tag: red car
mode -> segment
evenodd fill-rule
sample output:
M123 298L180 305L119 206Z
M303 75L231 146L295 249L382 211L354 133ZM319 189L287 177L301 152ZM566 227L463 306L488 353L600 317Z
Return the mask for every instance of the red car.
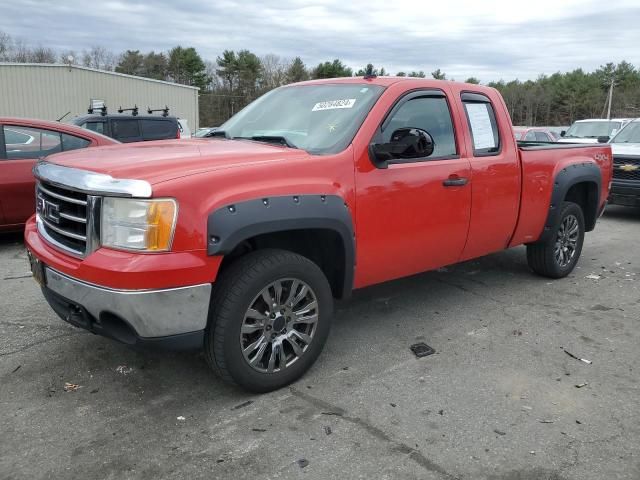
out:
M53 153L97 146L118 144L120 142L102 135L71 125L51 121L5 117L0 117L0 231L20 230L26 221L35 211L34 199L35 183L32 170L38 159Z
M479 85L413 78L369 77L310 81L276 89L264 95L218 128L211 138L134 144L55 155L36 166L38 208L24 230L32 271L52 309L66 322L128 344L203 349L212 369L225 380L257 392L280 388L301 376L317 359L329 334L334 298L348 297L353 290L526 244L528 265L535 273L552 278L563 278L573 270L581 254L585 233L594 229L608 196L613 165L610 145L516 144L506 105L497 90Z
M515 139L518 141L537 142L556 142L557 138L555 134L551 131L547 129L539 127L533 127L529 128L525 127L514 127L513 130Z

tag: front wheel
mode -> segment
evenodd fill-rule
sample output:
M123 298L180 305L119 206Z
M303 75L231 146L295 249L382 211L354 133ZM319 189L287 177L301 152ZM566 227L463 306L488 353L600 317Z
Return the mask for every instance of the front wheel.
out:
M574 268L580 256L583 245L585 233L584 215L580 206L572 202L564 202L553 234L545 241L527 245L527 258L529 266L535 273L552 278L562 278L569 274Z
M239 259L224 272L214 288L209 323L205 337L205 354L209 364L224 380L255 392L266 392L280 388L296 380L315 362L323 347L329 332L333 306L331 290L326 277L317 265L305 257L287 251L277 250L260 250L249 254Z

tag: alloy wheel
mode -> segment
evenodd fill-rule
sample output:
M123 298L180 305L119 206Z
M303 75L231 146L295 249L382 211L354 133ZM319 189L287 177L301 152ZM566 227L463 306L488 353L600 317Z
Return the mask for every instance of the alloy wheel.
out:
M559 266L563 268L570 264L574 257L577 249L580 231L578 219L575 215L567 215L563 220L558 230L554 250L555 259Z
M284 278L273 282L263 288L250 304L243 319L240 335L240 345L245 359L252 368L262 373L273 373L282 371L298 360L308 349L316 332L319 313L317 298L313 290L304 281L293 278Z

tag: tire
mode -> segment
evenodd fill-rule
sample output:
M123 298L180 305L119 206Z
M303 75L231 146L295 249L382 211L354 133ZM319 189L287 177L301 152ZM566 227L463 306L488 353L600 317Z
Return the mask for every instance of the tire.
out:
M545 241L527 245L527 259L529 267L536 273L543 276L556 279L565 277L573 270L579 259L583 245L585 233L585 227L584 216L581 208L578 204L571 202L564 202L552 235ZM573 234L567 236L567 232L574 230L574 225L578 227L574 238ZM573 248L573 253L569 255L569 248Z
M303 256L284 250L266 249L252 252L238 259L224 271L214 285L204 347L206 359L214 371L225 381L253 392L266 392L278 389L291 383L303 375L315 361L321 352L329 333L333 310L333 300L330 286L324 274L316 264ZM277 309L272 306L279 297ZM269 298L271 306L265 301Z

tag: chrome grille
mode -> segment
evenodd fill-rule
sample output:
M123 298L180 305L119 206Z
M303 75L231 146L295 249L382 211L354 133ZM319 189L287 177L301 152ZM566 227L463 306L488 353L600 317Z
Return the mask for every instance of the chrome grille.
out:
M634 157L630 156L626 157L614 156L613 161L614 164L613 169L613 178L623 180L636 180L640 181L640 157Z
M44 238L57 247L79 256L84 256L89 252L92 242L87 240L92 236L90 225L93 217L92 210L95 204L95 198L85 193L79 192L41 181L37 184L36 195L36 208L38 227Z

